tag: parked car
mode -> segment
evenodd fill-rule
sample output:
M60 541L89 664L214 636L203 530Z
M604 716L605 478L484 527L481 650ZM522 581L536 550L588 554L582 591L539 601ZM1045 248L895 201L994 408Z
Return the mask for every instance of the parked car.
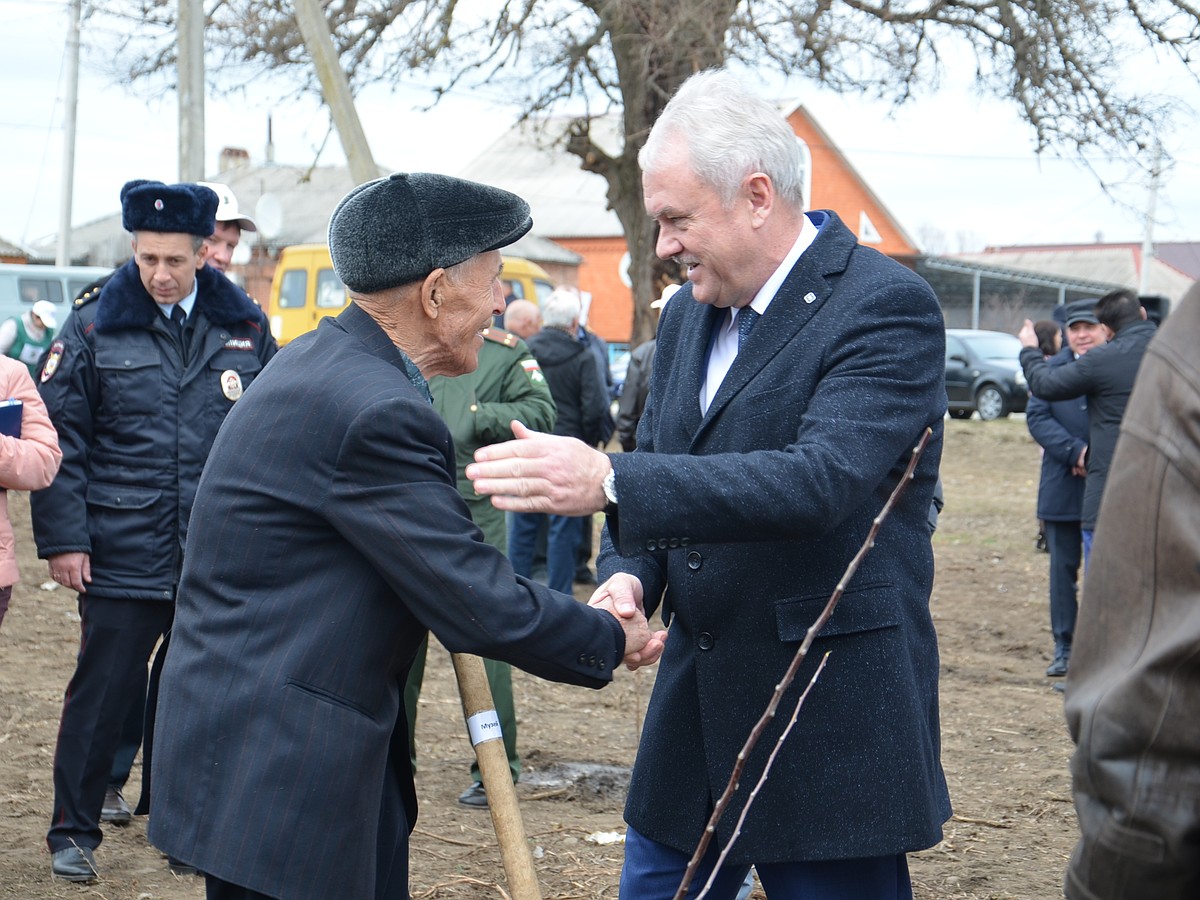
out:
M610 369L613 379L613 391L615 399L619 397L623 389L631 356L631 352L623 347L610 344Z
M946 329L945 377L949 412L953 418L967 419L976 411L984 421L1005 417L1014 412L1025 412L1028 398L1028 387L1018 360L1022 348L1017 336L1002 332L967 329Z

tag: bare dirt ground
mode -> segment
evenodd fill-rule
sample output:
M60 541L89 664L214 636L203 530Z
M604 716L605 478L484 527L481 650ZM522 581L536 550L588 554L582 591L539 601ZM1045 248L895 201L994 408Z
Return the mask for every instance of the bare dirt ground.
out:
M1047 556L1035 551L1035 499L1039 454L1019 416L1002 422L948 421L943 473L947 504L935 541L938 575L931 605L941 640L943 757L955 811L940 845L910 857L918 900L1033 900L1060 897L1061 876L1076 836L1067 765L1071 747L1062 720L1062 699L1043 675L1052 648L1047 609ZM0 898L74 898L117 900L193 900L204 896L202 879L171 876L164 859L145 840L145 820L108 832L97 858L104 880L88 887L51 883L44 834L51 802L51 763L63 689L71 673L79 635L74 597L61 590L44 591L45 565L34 558L25 496L10 495L26 581L16 589L0 638ZM525 772L517 792L543 895L547 898L615 898L622 845L597 843L596 836L624 830L621 814L626 769L630 765L655 672L621 672L614 684L601 692L551 685L517 672L514 678ZM469 749L447 654L432 649L418 721L420 816L411 845L413 898L499 898L508 896L488 814L458 806L456 797L468 784ZM558 777L571 764L589 764L591 776L580 781Z

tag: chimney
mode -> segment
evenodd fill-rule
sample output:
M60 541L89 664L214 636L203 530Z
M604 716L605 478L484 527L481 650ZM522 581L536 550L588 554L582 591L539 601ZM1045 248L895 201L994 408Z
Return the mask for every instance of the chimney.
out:
M225 147L220 151L219 160L219 173L225 173L233 169L249 165L250 159L248 151L242 148L230 147Z

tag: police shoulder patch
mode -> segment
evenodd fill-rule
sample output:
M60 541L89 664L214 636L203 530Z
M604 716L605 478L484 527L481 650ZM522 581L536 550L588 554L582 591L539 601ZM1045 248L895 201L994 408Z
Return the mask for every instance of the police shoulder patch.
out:
M58 370L60 365L65 346L63 340L54 340L50 346L40 377L40 382L45 383L49 381Z

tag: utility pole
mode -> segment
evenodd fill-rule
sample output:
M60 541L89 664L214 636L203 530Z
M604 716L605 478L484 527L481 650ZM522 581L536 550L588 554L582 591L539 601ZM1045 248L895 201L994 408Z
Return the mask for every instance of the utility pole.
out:
M380 177L357 113L347 78L341 67L328 25L316 0L295 0L295 17L313 61L325 101L329 108L347 159L351 175L357 185Z
M179 142L179 181L192 182L204 180L205 118L205 96L204 37L205 17L202 0L178 0L178 61L177 65Z
M1153 229L1156 205L1156 199L1160 177L1162 150L1161 143L1156 140L1147 207L1144 222L1144 232L1141 253L1141 260L1139 286L1139 294L1144 295L1149 294L1150 282L1150 273L1155 255L1153 239Z
M79 70L81 0L72 0L70 7L70 23L68 37L67 64L67 93L64 112L64 142L59 226L56 253L56 266L70 265L71 224L73 203L73 190Z

